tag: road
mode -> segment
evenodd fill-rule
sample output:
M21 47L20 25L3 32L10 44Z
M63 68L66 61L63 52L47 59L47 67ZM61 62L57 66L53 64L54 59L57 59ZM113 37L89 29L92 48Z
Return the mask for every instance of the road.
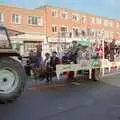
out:
M63 88L55 91L45 91L33 90L27 89L24 93L20 98L19 100L11 104L7 105L0 105L0 120L120 120L120 73L119 75L113 76L108 77L103 79L103 81L95 83L96 82L88 81L82 82L80 86Z

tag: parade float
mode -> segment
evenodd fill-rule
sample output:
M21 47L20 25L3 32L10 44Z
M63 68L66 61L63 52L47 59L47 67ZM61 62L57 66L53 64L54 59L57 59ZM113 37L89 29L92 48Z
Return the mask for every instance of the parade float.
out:
M77 42L77 46L76 46L80 52L80 56L81 54L82 58L78 59L77 60L77 64L75 64L72 62L69 64L60 64L56 66L56 72L58 80L60 79L60 77L61 73L71 71L75 72L74 73L74 77L78 77L77 76L78 71L82 70L83 71L87 71L88 73L89 79L91 79L95 81L96 81L100 80L104 75L105 77L105 70L108 69L108 73L110 73L112 69L112 68L116 68L116 70L119 70L120 66L120 62L118 61L110 61L109 59L105 59L104 56L104 43L105 43L104 39L99 39L101 48L102 48L101 51L102 55L100 56L99 56L95 53L94 46L94 45L96 41L93 43L87 38L82 38L78 41ZM79 58L79 53L78 51L77 53L77 57Z

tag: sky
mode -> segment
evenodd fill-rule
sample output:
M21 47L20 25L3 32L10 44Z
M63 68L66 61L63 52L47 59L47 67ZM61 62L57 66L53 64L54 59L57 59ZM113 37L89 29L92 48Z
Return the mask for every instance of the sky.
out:
M120 12L119 14L120 8L120 0L0 0L1 3L8 4L14 4L21 7L28 8L33 8L40 7L38 6L49 4L47 5L52 5L60 7L71 8L69 9L79 10L79 11L91 13L99 16L103 16L111 18L120 19Z

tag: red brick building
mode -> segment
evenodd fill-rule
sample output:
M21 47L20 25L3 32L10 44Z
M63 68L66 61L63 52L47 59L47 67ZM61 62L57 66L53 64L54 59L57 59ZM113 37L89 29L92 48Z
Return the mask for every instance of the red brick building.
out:
M42 42L45 50L54 50L57 48L57 44L60 43L65 43L66 45L73 40L79 40L81 33L81 31L85 31L87 35L95 37L99 35L104 33L105 40L109 40L114 38L119 39L120 31L120 22L119 20L111 19L103 17L77 11L64 8L60 8L47 5L34 9L27 9L14 6L4 5L0 5L0 22L1 22L8 28L10 35L12 35L15 37L11 37L14 45L19 43L21 47L21 52L26 53L30 50L28 49L34 48L40 42Z

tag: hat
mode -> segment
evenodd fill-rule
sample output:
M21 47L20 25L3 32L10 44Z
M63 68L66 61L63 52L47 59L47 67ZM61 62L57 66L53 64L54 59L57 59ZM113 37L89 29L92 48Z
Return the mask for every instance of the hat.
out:
M77 43L77 41L73 40L72 43Z
M48 53L44 54L47 55L51 55Z
M57 52L55 51L51 52L54 54L57 54Z

